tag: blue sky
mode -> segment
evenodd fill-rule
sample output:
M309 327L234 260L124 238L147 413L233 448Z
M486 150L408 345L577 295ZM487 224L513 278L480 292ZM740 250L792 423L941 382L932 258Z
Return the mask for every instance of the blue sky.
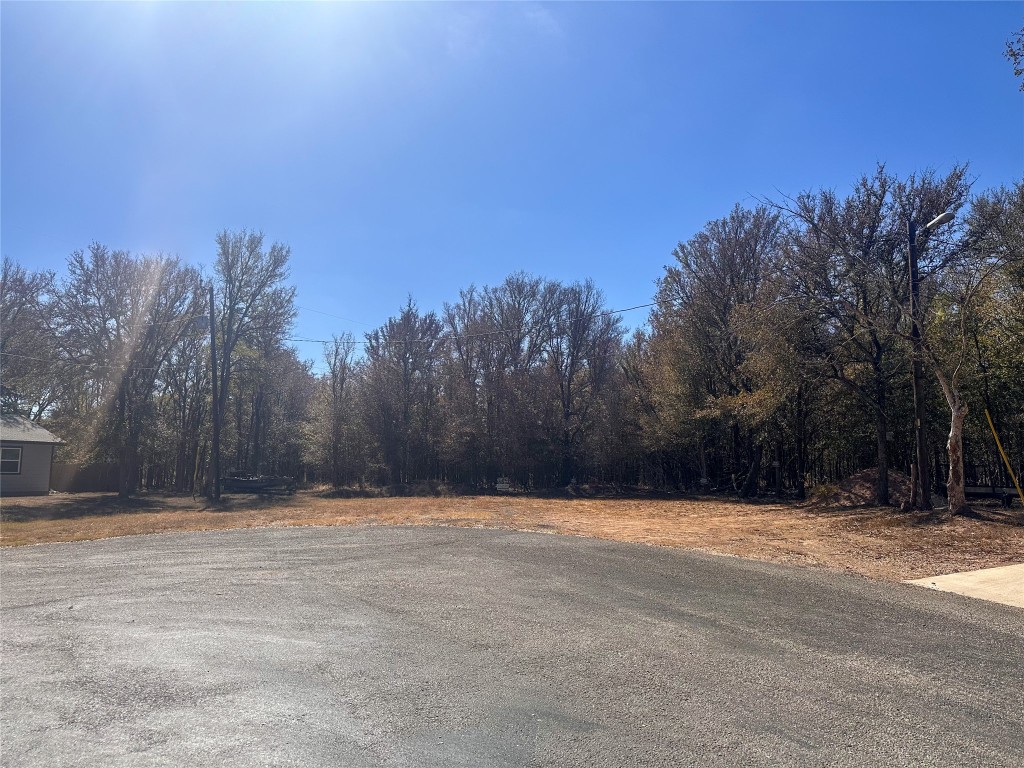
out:
M567 281L592 277L614 308L647 303L675 245L738 203L825 186L843 189L881 160L899 173L969 161L979 190L1024 177L1024 97L1003 54L1006 40L1024 24L1024 3L560 3L554 4L2 3L2 107L1 252L29 267L61 270L68 253L96 241L133 251L175 253L192 264L212 264L215 234L222 229L259 229L292 247L292 280L298 290L296 336L320 338L348 329L358 336L396 312L410 293L424 309L438 309L470 284L495 284L516 269ZM645 322L645 310L623 316L630 327ZM319 357L318 344L300 344L302 357Z

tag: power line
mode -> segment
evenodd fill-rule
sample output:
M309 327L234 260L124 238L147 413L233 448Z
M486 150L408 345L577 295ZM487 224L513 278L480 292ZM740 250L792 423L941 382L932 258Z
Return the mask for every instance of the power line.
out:
M349 318L315 309L297 306L295 308L302 311L312 312L318 314L362 325L371 326L373 324L362 321Z
M6 352L1 352L2 356L39 362L88 368L101 368L111 370L125 370L130 366L124 365L111 365L100 363L89 363L57 358L42 358ZM441 336L435 339L396 340L378 343L389 345L416 343L437 343L447 341L466 340L496 335L516 333L508 329L498 329L479 333ZM662 300L624 308L607 310L587 315L578 316L564 321L570 323L593 318L615 315L668 303L673 300ZM335 343L336 339L315 339L300 337L283 337L281 341L328 344ZM358 346L367 347L371 342L365 341L337 339L338 343L348 346ZM206 319L206 315L197 315L186 318L158 323L152 323L147 325L165 324L176 322L186 322L198 319ZM308 308L296 307L300 309L342 319L340 316ZM160 367L136 367L135 370L158 371Z
M111 365L100 363L89 363L57 358L41 358L6 352L0 352L1 356L35 361L53 364L67 365L92 368L102 368L116 370L127 370L131 365ZM132 369L142 371L159 371L159 367L146 366L148 367L135 367Z
M518 331L507 329L498 329L476 333L440 336L436 339L397 340L378 343L389 344L428 343L447 341L465 340L497 335L516 333ZM669 302L670 300L664 300L618 309L613 309L567 319L565 323L572 323L588 319L619 314L640 309L648 308ZM344 345L368 347L372 342L355 340L349 341L330 339L315 339L295 337L284 337L282 341L331 344L337 342Z
M197 319L205 319L208 317L204 314L187 317L174 319L165 321L148 322L139 324L122 326L128 328L135 328L162 325L168 325L178 323L184 323L193 321Z

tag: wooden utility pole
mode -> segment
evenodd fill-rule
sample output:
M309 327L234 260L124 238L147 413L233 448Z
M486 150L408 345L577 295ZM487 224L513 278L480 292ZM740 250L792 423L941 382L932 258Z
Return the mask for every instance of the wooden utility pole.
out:
M217 375L216 326L214 300L214 289L212 281L209 288L211 369L212 377L212 424L213 428L211 460L212 481L211 486L211 498L218 501L220 497L220 413Z
M923 352L920 322L919 291L919 273L917 243L917 226L913 220L908 219L908 249L912 355L912 371L913 397L915 420L915 465L917 482L912 490L912 505L923 510L932 510L930 480L930 471L924 426L925 414L922 361Z

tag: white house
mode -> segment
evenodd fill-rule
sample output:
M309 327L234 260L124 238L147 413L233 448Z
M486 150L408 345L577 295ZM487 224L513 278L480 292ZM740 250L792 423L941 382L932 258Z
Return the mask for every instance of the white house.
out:
M0 496L29 495L44 495L49 493L54 449L61 441L47 430L25 418L14 414L1 414L0 419Z

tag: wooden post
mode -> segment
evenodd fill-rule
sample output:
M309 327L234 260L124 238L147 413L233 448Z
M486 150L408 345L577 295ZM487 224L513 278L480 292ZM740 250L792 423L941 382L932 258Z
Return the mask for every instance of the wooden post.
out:
M917 248L917 226L912 220L908 220L908 260L911 325L912 355L912 382L915 423L915 462L917 469L917 487L919 494L914 494L919 509L932 510L928 455L926 444L926 436L924 427L925 411L923 384L922 355L923 351L920 324L918 255Z
M209 288L210 320L210 337L212 388L212 425L213 429L211 459L212 471L211 498L218 501L220 497L220 415L217 374L216 327L214 301L214 288L212 282Z

